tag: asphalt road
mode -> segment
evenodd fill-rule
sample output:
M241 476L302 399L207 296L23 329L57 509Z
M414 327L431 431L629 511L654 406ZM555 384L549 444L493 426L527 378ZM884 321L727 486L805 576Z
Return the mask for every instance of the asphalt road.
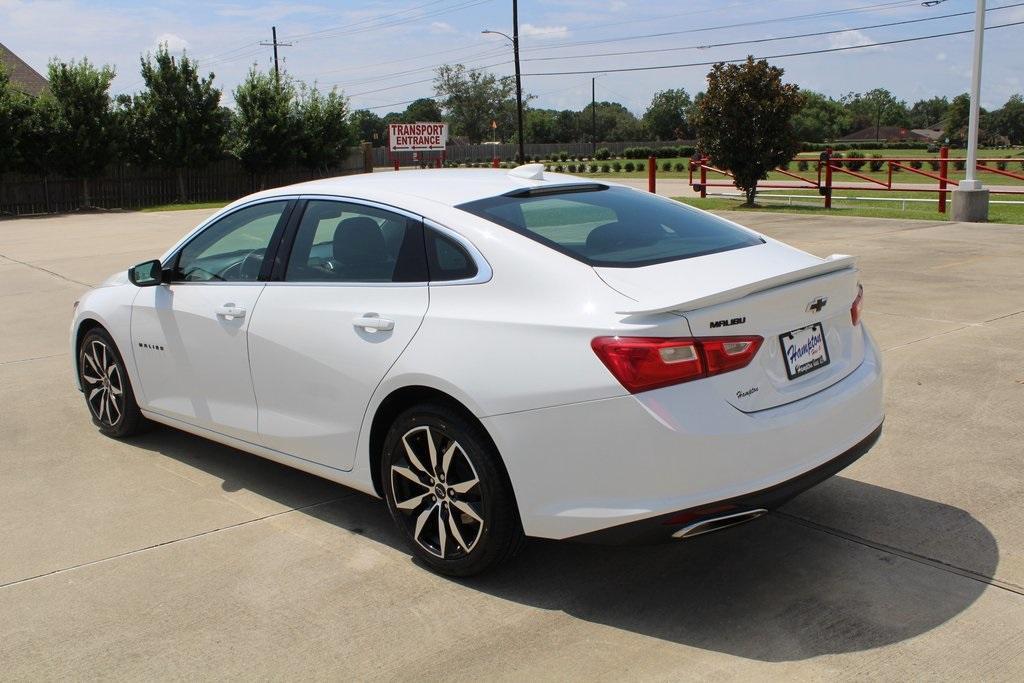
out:
M746 223L816 254L851 253L861 256L868 322L882 346L887 375L887 423L877 448L849 469L760 521L681 544L642 548L606 548L533 541L518 561L491 575L459 582L435 576L411 561L380 502L308 475L164 427L121 443L98 435L72 382L65 337L73 300L112 271L154 256L209 212L99 214L0 221L0 502L0 675L4 680L242 678L477 680L842 678L1012 680L1024 679L1024 280L1024 227L743 213Z

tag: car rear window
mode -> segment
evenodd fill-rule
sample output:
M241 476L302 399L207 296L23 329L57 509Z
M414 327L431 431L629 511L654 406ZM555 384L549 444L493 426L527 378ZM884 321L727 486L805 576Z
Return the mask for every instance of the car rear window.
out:
M463 204L458 208L513 230L592 266L617 267L635 267L694 257L762 244L761 238L726 221L683 204L625 188L594 184L517 192Z

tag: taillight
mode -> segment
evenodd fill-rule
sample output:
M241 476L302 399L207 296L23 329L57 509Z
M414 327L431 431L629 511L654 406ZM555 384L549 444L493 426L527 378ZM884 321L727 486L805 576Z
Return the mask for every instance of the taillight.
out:
M861 318L863 305L863 286L858 283L858 293L852 304L850 314L851 312L851 320L853 325L855 326L859 324Z
M591 346L599 358L623 386L632 393L664 387L739 369L749 364L764 340L760 336L691 338L605 337L594 338Z

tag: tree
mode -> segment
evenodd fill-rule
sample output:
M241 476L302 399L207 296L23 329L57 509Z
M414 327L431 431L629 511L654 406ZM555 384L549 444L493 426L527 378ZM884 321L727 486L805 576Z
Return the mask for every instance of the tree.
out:
M971 106L969 94L965 93L955 96L949 106L943 121L944 131L943 136L956 144L961 144L966 140Z
M19 160L19 143L25 119L29 114L30 104L26 96L14 89L11 85L4 65L0 61L0 175L16 166Z
M1006 137L1012 145L1024 144L1024 98L1019 94L1014 94L1001 108L990 115L990 124L995 133Z
M366 109L354 110L350 116L349 123L354 133L361 141L370 142L375 146L383 145L386 138L386 125L381 117Z
M718 165L727 169L733 174L736 187L745 192L747 205L752 205L756 196L757 183L776 167L789 160L799 151L800 143L791 121L803 104L803 98L797 85L782 83L783 69L769 65L767 61L749 58L742 64L715 63L707 78L708 88L701 101L696 122L699 147Z
M434 87L442 109L451 126L453 134L464 136L472 143L479 143L491 137L491 121L496 121L498 134L503 139L511 139L516 129L516 115L515 82L513 77L499 77L492 74L467 69L464 65L442 65L437 69Z
M146 89L134 99L132 106L126 109L133 115L128 121L144 132L150 147L147 151L147 156L163 167L174 170L177 180L179 201L188 202L188 196L184 175L184 170L201 168L220 156L225 132L225 123L219 107L221 91L213 87L213 72L201 79L197 63L183 54L180 58L172 56L165 45L161 45L153 56L148 54L140 60L141 73Z
M355 144L355 136L347 120L348 106L346 98L333 89L325 95L315 88L302 87L295 102L295 118L298 124L297 154L299 162L304 166L322 175L331 168L337 166L347 158L351 146Z
M555 141L565 143L578 141L580 138L580 127L579 114L571 110L561 110L556 113L554 123L554 131ZM597 134L600 139L601 134L601 130L599 126ZM587 127L589 130L589 122Z
M292 102L295 97L295 88L290 78L282 74L279 84L273 75L258 71L253 67L245 80L234 90L236 113L232 121L230 137L230 149L248 171L258 179L261 188L265 183L265 174L272 169L285 167L292 161L295 147L296 127Z
M48 71L50 93L39 98L39 116L49 118L53 139L48 150L54 168L64 174L82 180L82 206L90 206L89 179L98 175L105 169L113 154L114 123L108 91L115 74L114 69L108 66L97 68L84 58L79 62L50 61Z
M848 130L850 123L850 117L842 103L813 91L803 91L804 103L799 112L794 116L793 123L796 134L801 141L808 142L819 142L836 139Z
M642 118L643 125L651 136L659 140L669 140L689 138L693 137L693 131L687 120L687 115L692 105L692 100L684 88L657 91Z
M940 97L936 96L926 100L920 100L914 103L909 111L910 125L914 128L925 128L937 124L941 124L950 105L949 99L945 97Z
M852 130L860 130L871 126L877 130L882 125L899 126L909 126L910 118L905 102L896 98L891 92L883 88L877 88L865 93L850 93L841 99L851 117Z
M603 101L596 103L597 137L599 141L619 141L636 140L641 137L641 125L636 116L620 103ZM592 118L592 105L588 104L580 113L578 117L579 128L585 132L587 138L591 136Z
M402 116L402 123L431 122L440 122L443 118L440 106L433 98L419 98L408 105Z
M534 143L550 143L559 142L556 126L558 111L549 109L527 109L524 113L525 137Z

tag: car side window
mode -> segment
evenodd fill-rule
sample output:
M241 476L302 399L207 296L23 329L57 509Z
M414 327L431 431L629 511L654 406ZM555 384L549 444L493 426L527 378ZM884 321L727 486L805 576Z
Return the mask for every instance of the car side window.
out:
M288 282L426 282L427 276L421 222L390 211L356 203L327 200L310 200L307 204L295 235L284 278Z
M450 281L468 279L474 277L478 271L476 264L464 248L453 239L435 230L428 229L426 237L427 257L431 282Z
M288 204L287 200L255 204L235 211L207 227L183 247L178 256L174 280L187 282L242 282L258 280L267 251L273 238L274 233Z

